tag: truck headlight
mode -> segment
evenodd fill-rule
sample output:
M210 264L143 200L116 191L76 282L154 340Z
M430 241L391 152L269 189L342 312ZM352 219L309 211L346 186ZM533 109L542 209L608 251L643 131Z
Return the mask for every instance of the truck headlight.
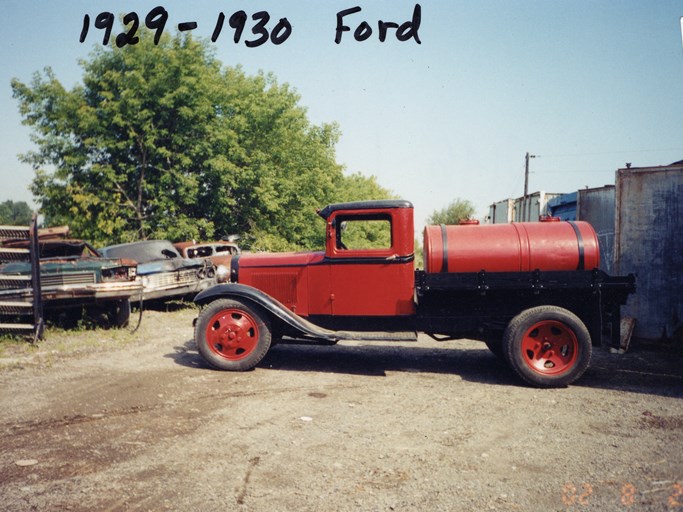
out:
M223 265L218 265L216 269L216 278L218 283L224 283L228 281L229 279L230 272L228 268Z

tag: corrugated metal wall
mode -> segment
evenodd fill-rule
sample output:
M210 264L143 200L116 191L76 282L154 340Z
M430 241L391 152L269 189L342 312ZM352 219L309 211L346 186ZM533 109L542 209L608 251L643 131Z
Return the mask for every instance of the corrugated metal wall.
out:
M683 165L677 164L671 166L659 167L618 169L616 179L615 267L613 273L624 274L632 272L637 274L637 291L622 310L622 315L635 317L637 321L634 336L654 340L665 338L683 338L683 225Z
M547 214L547 202L551 199L562 195L557 193L547 193L543 191L538 191L528 195L526 198L522 197L516 199L514 209L514 222L537 222L541 216Z
M489 211L488 222L493 224L508 223L512 221L514 217L514 199L505 199L507 200L500 201L493 204L489 207Z
M615 226L615 188L612 184L605 187L579 190L577 199L576 210L577 219L589 222L597 232L600 248L600 268L610 274L613 274Z
M556 193L547 193L543 191L538 191L530 194L525 199L523 196L516 199L508 199L494 203L489 208L489 214L486 220L490 223L494 224L516 222L538 222L540 217L547 214L547 205L548 201L561 195Z

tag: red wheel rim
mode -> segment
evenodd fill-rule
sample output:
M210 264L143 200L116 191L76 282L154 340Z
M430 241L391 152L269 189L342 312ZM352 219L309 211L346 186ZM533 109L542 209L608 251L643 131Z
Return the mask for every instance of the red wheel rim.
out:
M578 357L579 344L574 332L563 323L558 321L549 320L539 322L535 324L525 332L521 345L522 356L525 362L533 371L545 375L558 375L569 371L575 364Z
M251 315L239 309L225 309L215 314L208 323L206 330L206 338L209 349L220 357L230 360L239 360L248 356L255 348L259 339L259 331L257 322Z

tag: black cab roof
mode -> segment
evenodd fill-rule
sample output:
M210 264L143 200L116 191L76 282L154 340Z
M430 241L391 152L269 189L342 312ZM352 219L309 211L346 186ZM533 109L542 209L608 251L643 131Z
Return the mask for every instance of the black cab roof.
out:
M326 206L317 212L322 218L327 219L333 212L341 210L365 210L378 209L401 208L413 208L412 203L406 200L394 199L387 200L379 200L361 201L342 203L331 204Z

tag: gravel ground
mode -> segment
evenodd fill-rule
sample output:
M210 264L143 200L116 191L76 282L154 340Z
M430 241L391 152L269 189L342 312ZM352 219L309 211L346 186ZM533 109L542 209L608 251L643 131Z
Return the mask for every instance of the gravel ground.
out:
M133 334L99 330L73 333L74 339L94 338L93 343L76 351L55 351L51 332L37 350L12 356L13 364L0 370L0 509L11 511L45 510L316 511L326 510L533 511L573 510L618 511L683 510L683 383L681 351L634 350L622 356L596 351L591 368L578 383L564 389L539 390L525 386L480 343L466 340L441 344L421 335L418 343L345 343L330 347L278 345L254 371L236 374L211 370L203 363L192 340L192 308L169 313L146 311L140 329Z

